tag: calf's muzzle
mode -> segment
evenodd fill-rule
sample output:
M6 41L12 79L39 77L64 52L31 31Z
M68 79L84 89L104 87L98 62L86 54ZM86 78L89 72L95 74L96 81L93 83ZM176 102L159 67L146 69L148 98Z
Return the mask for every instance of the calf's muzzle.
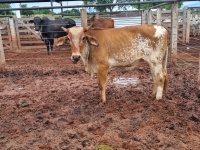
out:
M81 56L79 55L72 55L72 57L71 58L73 63L76 63L80 60Z
M37 25L34 29L36 30L34 31L39 31L40 29L39 25L38 27Z

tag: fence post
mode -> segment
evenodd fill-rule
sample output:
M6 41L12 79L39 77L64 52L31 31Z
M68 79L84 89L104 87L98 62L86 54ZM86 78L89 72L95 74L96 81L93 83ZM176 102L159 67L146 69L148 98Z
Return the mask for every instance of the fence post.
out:
M99 14L96 14L95 17L97 19L101 18L100 17Z
M157 25L161 25L161 8L159 6L157 9L157 18L156 19Z
M7 17L6 20L6 27L8 35L9 41L9 49L12 50L12 41L10 28L9 21L9 17Z
M171 28L170 42L171 58L170 66L171 65L176 66L177 64L177 47L178 31L178 4L177 0L175 0L177 1L172 4L171 15L171 26L172 30Z
M190 23L191 19L191 10L189 9L187 9L187 20L186 25L187 23L186 28L186 43L189 43L190 31L190 27L191 21Z
M143 10L142 13L142 17L141 22L142 20L141 24L147 24L147 20L149 20L147 18L148 14L148 10Z
M87 14L86 9L82 9L80 10L81 14L81 26L83 27L87 26Z
M187 19L187 7L184 7L183 12L183 39L182 39L185 44L186 41L186 33Z
M0 72L4 72L5 70L5 56L4 52L2 39L1 34L1 29L0 32Z
M199 68L198 73L197 86L198 90L200 90L200 52L199 55Z
M152 12L150 8L148 11L148 24L152 24Z
M145 24L145 12L146 11L142 10L142 13L141 18L142 16L141 20L141 24Z
M18 45L17 43L19 49L21 50L21 44L19 32L18 20L15 16L14 20L14 24L16 33L17 41Z
M17 47L17 40L15 27L13 18L9 18L10 31L11 33L12 45L13 49L17 49L18 45Z

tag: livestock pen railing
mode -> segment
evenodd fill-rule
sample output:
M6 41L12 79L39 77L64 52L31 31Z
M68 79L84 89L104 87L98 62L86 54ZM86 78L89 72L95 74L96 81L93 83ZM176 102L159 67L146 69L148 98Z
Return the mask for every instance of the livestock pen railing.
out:
M190 8L186 7L183 9L178 11L178 20L177 18L178 26L178 36L180 41L180 38L182 42L189 43L190 36L195 36L200 35L200 15L199 11L195 10L191 10ZM161 25L165 27L170 31L171 25L171 11L167 10L160 10L159 8L156 10L144 10L143 13L142 23L156 24Z
M34 25L29 23L29 19L30 20L34 18L13 18L7 17L5 18L0 18L0 24L3 43L3 47L6 52L7 50L14 51L20 50L41 49L45 49L45 46L38 33L36 33L34 29ZM116 28L126 26L144 24L146 23L153 24L163 25L165 27L170 31L172 30L171 27L171 11L165 11L157 9L158 10L145 10L143 11L141 16L127 17L123 17L122 13L120 17L115 17L118 15L113 15L111 16L114 20ZM199 20L200 16L198 12L192 11L189 9L185 9L183 10L179 10L178 15L178 39L184 42L188 43L190 35L199 35L200 33L200 24ZM78 26L82 25L81 24L81 18L79 19L74 19Z
M20 50L29 49L33 49L44 48L46 47L42 46L43 42L40 40L40 36L35 32L34 27L33 25L28 23L29 20L33 18L12 18L8 17L10 18L3 18L7 21L4 22L7 24L6 28L2 29L2 34L3 46L5 51L12 51L16 52ZM41 44L39 47L38 44Z
M4 24L0 25L1 26L7 26L4 28L2 28L2 39L3 47L6 52L9 51L15 52L19 51L28 50L33 50L44 49L46 48L44 43L41 39L39 33L34 30L34 24L28 22L34 18L2 18L0 19L4 21ZM115 21L115 26L116 28L120 27L133 25L137 25L141 24L141 17L139 16L137 17L113 17L114 23ZM75 19L77 26L81 26L81 19Z
M199 31L196 27L194 31L195 24L193 25L193 20L199 18L197 16L193 17L194 11L189 10L191 9L178 10L178 0L176 3L175 0L172 4L172 11L163 11L158 6L156 11L152 9L140 11L138 11L138 16L131 17L131 12L125 12L125 15L120 14L120 18L118 13L109 16L114 19L115 23L115 27L119 27L144 23L160 24L164 26L169 29L171 39L170 43L170 47L175 59L177 58L177 44L180 42L189 41L188 38L191 35L197 35ZM6 18L1 18L0 23L0 27L2 27L1 32L2 32L1 37L2 38L1 45L1 51L10 52L30 51L35 50L33 51L37 52L42 49L46 49L45 45L38 35L39 34L35 32L33 24L29 24L29 20L33 18L18 18L4 17ZM85 9L81 9L81 13L78 20L76 18L77 25L87 25L87 13ZM191 20L192 20L192 24L191 25ZM193 19L190 17L191 15ZM176 59L175 62L176 64Z

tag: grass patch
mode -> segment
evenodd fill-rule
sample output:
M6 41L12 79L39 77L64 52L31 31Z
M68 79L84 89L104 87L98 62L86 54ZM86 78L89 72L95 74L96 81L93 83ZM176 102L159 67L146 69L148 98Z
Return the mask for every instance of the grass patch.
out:
M95 148L95 150L113 150L113 148L107 145L97 145Z
M177 64L180 66L184 67L185 66L192 66L192 63L188 62L178 62Z

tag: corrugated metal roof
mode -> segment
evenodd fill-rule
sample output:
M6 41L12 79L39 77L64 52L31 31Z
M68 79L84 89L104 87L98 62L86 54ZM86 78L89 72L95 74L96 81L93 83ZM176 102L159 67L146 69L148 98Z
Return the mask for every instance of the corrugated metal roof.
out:
M141 23L141 17L139 16L137 17L121 17L111 18L114 20L114 24L115 28L121 28L119 27L129 26L140 25ZM75 21L77 25L77 26L81 26L81 20L79 19L75 19Z

